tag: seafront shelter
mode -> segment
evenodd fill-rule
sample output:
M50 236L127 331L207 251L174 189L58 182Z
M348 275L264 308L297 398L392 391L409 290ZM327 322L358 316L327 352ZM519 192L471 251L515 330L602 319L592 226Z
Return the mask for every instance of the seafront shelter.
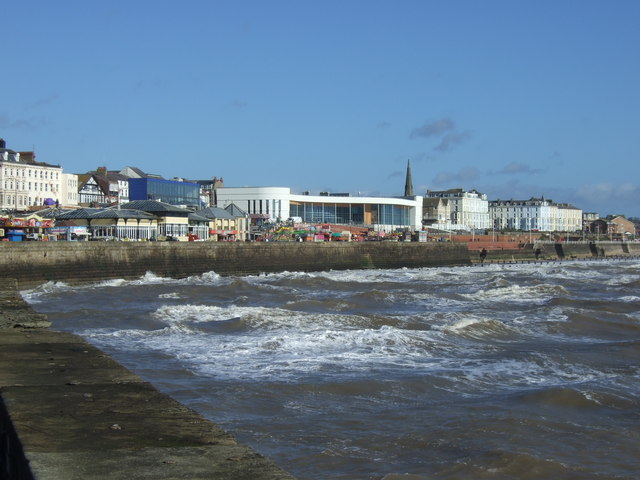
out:
M237 205L251 215L268 215L271 221L284 221L290 218L296 218L305 223L325 223L364 226L380 231L390 232L400 229L420 230L422 226L422 196L394 197L381 197L355 196L346 193L338 194L323 192L318 195L292 194L289 187L224 187L217 190L218 206L223 208L232 203Z
M161 237L169 237L184 241L188 240L189 230L189 216L190 212L186 209L162 202L150 200L139 200L132 201L122 205L122 209L129 209L138 210L150 214L157 219L158 225L158 239L164 239Z
M158 224L157 220L151 215L141 211L124 209L115 209L111 208L103 209L83 208L62 213L57 216L56 221L58 234L64 234L64 229L68 230L66 238L72 238L74 234L78 237L79 231L73 227L86 227L86 235L92 239L143 240L148 240L157 236ZM61 226L62 222L66 225Z

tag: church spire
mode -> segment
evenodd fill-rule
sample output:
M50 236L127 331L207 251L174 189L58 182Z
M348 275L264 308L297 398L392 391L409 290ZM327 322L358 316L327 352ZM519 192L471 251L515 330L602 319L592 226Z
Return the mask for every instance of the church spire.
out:
M414 196L414 193L411 173L410 160L408 160L407 165L406 177L405 186L404 196L408 197L413 196Z

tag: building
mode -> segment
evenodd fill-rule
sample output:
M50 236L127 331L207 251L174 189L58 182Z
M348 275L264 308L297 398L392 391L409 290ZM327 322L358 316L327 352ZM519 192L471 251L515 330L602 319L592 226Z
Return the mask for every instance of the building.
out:
M428 197L423 199L423 225L435 228L447 230L452 229L450 205L448 198L433 197L431 198Z
M108 180L102 176L94 173L78 174L78 204L84 206L96 206L114 203L117 199L117 195L110 195L110 189Z
M78 176L75 174L62 173L61 191L61 195L60 206L74 206L78 205L79 197L79 183Z
M562 232L578 232L582 230L583 226L583 211L569 204L557 204L557 213L556 230Z
M195 183L146 177L147 178L129 178L129 198L131 201L154 200L173 205L192 207L197 207L201 206L200 195L200 185Z
M547 231L556 231L556 217L551 200L532 198L528 200L497 200L489 202L489 208L492 228L496 230Z
M121 206L122 209L139 210L150 214L156 218L158 226L156 238L160 240L170 238L185 241L189 238L190 229L189 210L166 203L153 200L133 200Z
M238 240L249 240L250 226L249 217L248 213L244 211L234 204L230 204L225 207L225 210L230 213L232 217L236 219L238 227Z
M466 191L460 188L443 191L427 191L426 198L438 198L447 199L449 203L450 216L449 221L453 230L475 230L480 229L484 230L490 228L490 224L487 195L479 192L474 189L470 191Z
M613 235L619 239L625 239L636 235L636 225L631 221L627 219L623 216L617 216L610 218L608 222L609 226L609 233Z
M399 229L419 230L422 226L422 197L372 197L352 196L348 194L333 194L323 191L319 195L293 194L289 187L225 187L217 189L218 206L224 208L233 204L244 210L249 216L260 216L271 221L283 221L292 218L304 223L356 225L365 226L382 231L392 231Z
M221 178L213 177L213 179L207 180L192 180L191 183L197 183L200 187L200 195L201 205L208 207L213 207L217 205L216 192L218 188L224 188L224 181L222 177Z
M497 200L489 202L489 209L492 227L496 230L538 231L543 232L574 232L582 230L583 220L582 210L567 204L557 204L549 199L532 197L528 200Z
M229 208L225 209L217 207L207 207L207 208L195 211L195 214L208 220L208 236L210 240L219 241L228 241L245 240L247 237L247 220L244 214L238 216L231 213Z
M0 209L18 211L24 211L36 206L53 205L64 203L64 199L62 195L63 172L61 166L35 161L35 152L17 152L6 148L6 142L0 138Z
M49 230L61 239L69 240L90 238L96 240L106 239L111 240L148 240L155 239L158 234L158 221L154 216L142 211L131 209L103 208L82 208L61 213L56 216L56 226Z

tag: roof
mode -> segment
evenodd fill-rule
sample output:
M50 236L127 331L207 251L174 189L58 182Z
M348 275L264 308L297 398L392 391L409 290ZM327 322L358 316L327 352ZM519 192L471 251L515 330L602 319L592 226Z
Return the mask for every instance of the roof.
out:
M127 178L163 178L162 176L155 174L146 173L140 169L136 167L127 166L118 172Z
M82 208L80 209L72 210L64 212L58 215L56 219L60 220L77 219L83 219L92 218L92 215L102 209L92 208Z
M5 148L0 148L0 161L5 162L27 165L45 167L53 168L57 168L61 169L61 165L48 164L50 163L36 161L34 152L26 152L28 151L17 152L13 150ZM9 157L5 160L3 155L6 151Z
M233 203L232 203L225 207L226 211L230 213L233 217L244 217L246 216L246 212Z
M184 216L188 216L189 210L155 200L135 200L121 205L121 208L128 209L141 210L149 213L164 214L181 214Z
M105 195L108 195L110 190L108 180L104 177L95 173L89 173L85 174L78 174L78 181L79 183L78 188L80 192L89 181L92 177L95 180L97 185L98 185Z
M111 181L126 181L130 178L116 171L107 171L107 175L106 175L110 182Z
M207 223L211 220L194 212L193 212L189 214L189 221L198 222L205 222Z
M138 219L154 219L153 215L147 213L139 210L106 208L104 209L92 208L84 208L63 212L56 217L57 220L84 219L94 219L98 218L103 219L116 219L123 218L127 219L131 218Z
M204 209L198 210L194 213L208 219L225 218L229 219L234 218L227 210L221 208L215 207L209 207Z
M59 208L51 207L52 208L47 208L39 210L34 212L34 214L42 218L56 218L60 215L67 212L72 211L70 210L64 210Z
M91 218L109 218L140 219L153 219L154 216L146 212L140 210L126 209L120 209L111 208L107 209L102 209L92 215Z
M443 206L447 206L448 204L448 198L436 197L428 197L423 199L423 207L436 207L441 204Z

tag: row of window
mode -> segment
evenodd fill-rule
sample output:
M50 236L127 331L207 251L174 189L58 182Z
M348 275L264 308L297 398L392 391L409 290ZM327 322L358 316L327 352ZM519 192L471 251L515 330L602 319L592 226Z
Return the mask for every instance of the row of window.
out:
M7 177L20 177L38 178L38 172L40 179L44 179L59 180L59 172L45 170L41 170L22 168L16 168L4 167L4 176Z
M6 195L0 194L0 208L14 208L31 206L38 205L42 205L45 199L40 197L34 197L19 195Z
M272 218L282 218L282 201L273 199L266 199L264 200L247 200L247 213L252 214L268 214Z
M14 184L16 190L21 191L32 191L30 190L39 191L49 191L49 184L44 182L40 183L36 182L33 182L33 189L32 186L32 182L20 182L16 181L15 183L11 180L5 180L4 185L4 190L14 190ZM54 185L51 185L51 191L55 192L57 190Z

